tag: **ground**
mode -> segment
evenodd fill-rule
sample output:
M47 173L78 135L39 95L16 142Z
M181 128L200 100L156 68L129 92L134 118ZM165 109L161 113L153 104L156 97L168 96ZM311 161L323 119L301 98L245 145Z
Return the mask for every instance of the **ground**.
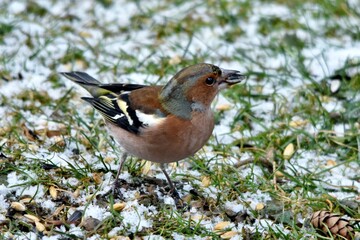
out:
M360 228L353 219L360 219L360 3L356 0L315 1L311 0L284 1L280 0L158 1L93 0L83 1L36 0L30 1L4 0L0 11L0 239L260 239L325 239L324 234L309 223L312 213L321 210L336 213L353 223L356 232ZM124 200L106 194L111 188L122 151L108 134L101 116L79 97L88 95L84 90L59 75L63 71L84 71L105 83L116 82L148 84L164 84L183 67L200 62L208 62L224 68L239 70L248 76L246 81L223 92L214 102L216 125L213 135L207 144L193 157L167 167L187 207L178 210L169 194L164 176L157 165L135 158L127 161L121 175Z

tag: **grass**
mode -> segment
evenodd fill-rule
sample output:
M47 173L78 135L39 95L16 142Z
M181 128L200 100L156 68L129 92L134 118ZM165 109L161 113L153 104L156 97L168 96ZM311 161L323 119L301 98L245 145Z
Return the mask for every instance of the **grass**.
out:
M360 147L359 55L342 56L359 45L359 8L345 1L233 1L186 2L164 0L156 3L129 1L122 8L114 1L88 1L89 7L73 2L64 3L54 0L51 6L41 1L18 2L25 10L17 11L11 1L5 1L0 17L0 47L3 52L0 57L0 113L4 116L0 123L0 194L0 239L56 236L69 239L113 239L117 236L137 237L154 235L166 238L227 238L232 234L239 239L326 239L323 233L317 232L308 223L312 213L319 210L327 210L356 219L360 218L359 192ZM80 92L59 76L57 72L73 70L87 71L104 82L120 81L163 85L175 72L186 66L203 61L223 66L237 66L249 76L245 83L225 91L215 104L216 134L197 155L170 167L172 175L182 195L192 209L180 211L166 203L168 187L159 177L159 169L135 158L125 163L124 183L128 196L125 209L118 211L111 206L120 200L102 195L112 182L121 153L116 143L107 133L103 121L97 113L79 99ZM41 232L24 214L35 215L46 228ZM26 207L26 211L16 211L10 207L10 202L22 202ZM215 225L220 222L231 222L228 226L215 232ZM288 157L284 156L284 151L292 143L295 151ZM340 88L333 92L335 81L340 81ZM67 221L72 214L76 221L72 224ZM103 213L93 210L97 205ZM226 126L224 135L220 126Z

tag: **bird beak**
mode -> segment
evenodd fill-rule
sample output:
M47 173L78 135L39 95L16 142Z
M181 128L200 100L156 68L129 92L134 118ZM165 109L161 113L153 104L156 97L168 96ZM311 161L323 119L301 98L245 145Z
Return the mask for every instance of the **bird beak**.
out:
M222 72L221 77L221 82L224 82L228 84L226 85L232 85L240 82L246 79L246 76L238 71L234 70L221 69Z

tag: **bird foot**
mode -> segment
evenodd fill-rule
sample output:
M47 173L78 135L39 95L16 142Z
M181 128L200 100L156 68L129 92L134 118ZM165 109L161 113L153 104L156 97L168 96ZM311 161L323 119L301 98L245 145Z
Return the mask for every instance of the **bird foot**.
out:
M111 189L104 194L102 195L105 197L111 194L112 194L114 198L119 198L120 200L124 200L124 197L120 189L123 184L124 184L123 180L116 179L118 180L115 180L113 184Z
M171 189L169 193L172 198L174 199L175 205L178 210L185 210L189 209L189 207L181 198L178 192L174 187L173 189Z
M112 187L111 192L114 197L119 197L122 201L124 197L120 190L121 185L121 181L120 183L119 179L116 179L114 182Z

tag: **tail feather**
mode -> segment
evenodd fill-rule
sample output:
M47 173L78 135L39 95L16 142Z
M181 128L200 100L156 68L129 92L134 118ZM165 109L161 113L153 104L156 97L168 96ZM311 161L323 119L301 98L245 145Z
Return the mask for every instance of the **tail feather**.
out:
M106 94L110 93L110 91L100 88L99 89L100 82L86 73L82 72L76 72L63 72L59 73L61 74L72 81L78 84L87 90L92 96L97 97Z
M119 83L107 84L103 84L97 80L86 73L84 72L80 72L77 71L73 72L61 72L60 74L64 76L74 82L78 84L87 90L93 97L97 97L110 94L111 95L117 95L127 91L132 91L141 88L145 87L145 85L133 84L123 84Z
M97 85L101 84L100 82L86 73L84 72L74 71L76 72L61 72L60 74L64 75L64 76L73 81L81 85L86 84L86 85L88 84L93 85Z

